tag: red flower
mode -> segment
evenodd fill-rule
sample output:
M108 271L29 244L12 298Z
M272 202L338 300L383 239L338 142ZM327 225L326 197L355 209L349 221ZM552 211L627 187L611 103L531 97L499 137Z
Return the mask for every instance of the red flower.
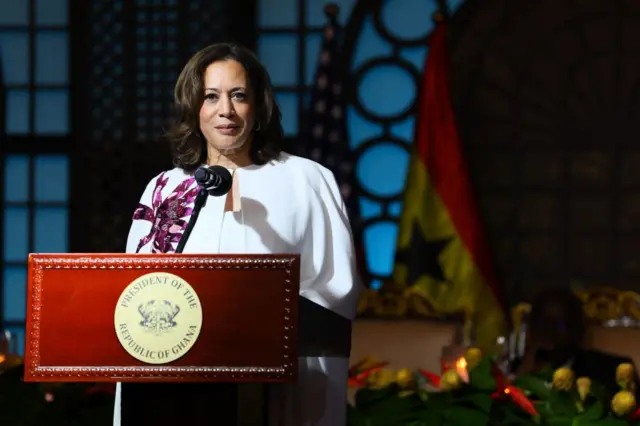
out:
M358 363L349 369L348 380L348 387L363 387L366 385L366 381L368 377L384 368L390 362L383 362L377 363L369 367L362 369L361 368L366 362L366 360Z
M510 384L500 369L492 362L492 372L495 379L497 388L496 392L492 394L492 398L497 399L506 398L510 400L523 410L533 416L540 416L534 405L524 394L520 389Z
M430 382L437 388L441 388L441 376L438 375L428 371L419 368L418 372L425 378Z

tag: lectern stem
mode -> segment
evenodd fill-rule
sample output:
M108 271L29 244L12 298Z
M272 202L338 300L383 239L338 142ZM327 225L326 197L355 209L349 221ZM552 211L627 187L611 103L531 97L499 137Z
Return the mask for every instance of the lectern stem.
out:
M266 399L265 384L225 384L193 383L122 383L121 426L139 426L145 424L203 425L246 426L266 426Z

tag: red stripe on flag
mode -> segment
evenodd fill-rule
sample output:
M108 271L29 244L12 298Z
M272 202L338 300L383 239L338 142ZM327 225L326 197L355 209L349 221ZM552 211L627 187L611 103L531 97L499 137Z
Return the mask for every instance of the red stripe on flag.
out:
M446 27L444 23L437 23L434 31L430 37L430 42L420 96L418 117L416 127L416 140L418 153L426 168L431 182L441 198L458 233L487 283L491 288L498 302L506 312L506 306L496 280L472 193L463 157L450 99L447 56L446 51Z

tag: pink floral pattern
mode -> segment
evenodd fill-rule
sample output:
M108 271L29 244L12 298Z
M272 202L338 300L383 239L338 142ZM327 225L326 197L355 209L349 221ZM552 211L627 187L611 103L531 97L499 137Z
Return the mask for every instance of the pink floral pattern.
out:
M189 178L181 182L170 195L162 200L162 191L166 186L169 179L163 173L158 178L152 194L152 207L139 203L133 215L133 220L145 220L151 222L152 226L149 234L142 238L138 244L136 252L152 240L151 253L173 253L187 225L188 219L192 215L194 201L199 191L199 186L192 187L195 182L195 178Z

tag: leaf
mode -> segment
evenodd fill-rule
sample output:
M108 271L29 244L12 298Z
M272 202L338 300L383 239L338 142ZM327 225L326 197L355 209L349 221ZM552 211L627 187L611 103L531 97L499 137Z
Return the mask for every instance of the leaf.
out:
M478 410L471 409L464 407L454 406L445 413L445 426L466 426L470 425L477 426L487 426L489 422L489 415Z
M371 406L378 404L386 399L392 398L396 395L398 390L397 386L392 385L380 389L362 388L356 392L355 399L355 407L359 409L365 409Z
M517 378L514 383L515 386L525 390L529 391L534 394L536 398L544 400L548 399L551 392L551 388L546 385L547 381L543 378L539 376L531 375L524 375Z
M395 426L404 425L409 422L416 420L420 412L425 409L425 404L416 393L415 394L403 397L399 397L397 393L390 397L381 400L377 403L362 409L362 411L371 421L371 426Z
M551 367L547 367L534 374L534 376L539 378L547 382L552 382L555 369Z
M578 424L582 425L588 422L598 420L602 418L605 412L603 403L600 401L595 401L593 404L587 407L585 412L577 416L577 419L581 422Z
M489 413L493 404L493 400L489 394L485 393L470 393L457 400L462 403L470 405L484 413Z
M347 419L346 426L368 426L368 420L366 415L362 412L350 404L347 404Z
M548 397L547 401L550 406L550 414L553 416L565 416L573 418L578 414L578 410L575 401L573 397L570 393L566 392L551 390Z
M573 422L573 417L565 416L556 416L558 417L553 417L546 419L545 420L545 424L549 426L572 426Z
M472 388L483 391L492 392L496 390L496 381L492 372L492 361L489 357L485 357L480 361L478 365L469 371L469 383Z
M603 419L593 422L586 423L584 424L580 423L580 426L629 426L629 422L627 420L615 418L614 417L611 417Z
M418 413L417 412L417 417L419 424L423 424L425 426L441 426L443 422L443 415L442 410L436 407L431 407Z
M537 424L532 417L525 413L517 407L512 405L510 404L494 404L494 410L492 410L492 425L494 424L504 426L534 426Z

